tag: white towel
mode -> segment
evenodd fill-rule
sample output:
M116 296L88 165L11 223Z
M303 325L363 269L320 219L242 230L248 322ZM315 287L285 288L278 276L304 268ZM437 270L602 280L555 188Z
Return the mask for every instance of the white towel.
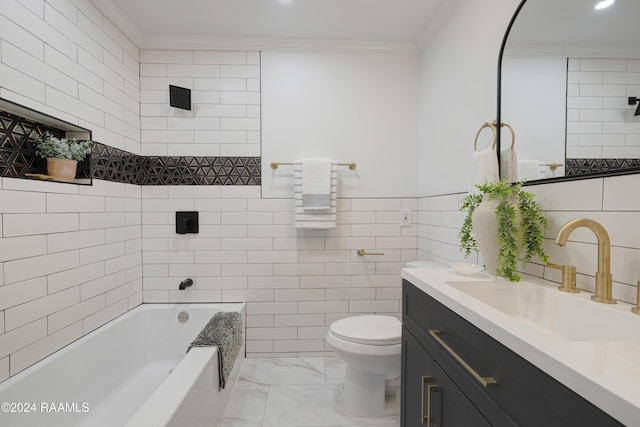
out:
M306 211L319 212L328 212L330 208L331 178L332 163L330 159L302 159L302 194L303 208Z
M546 177L544 170L544 163L540 161L532 159L522 159L518 161L518 179L521 180L528 180L526 181L541 179Z
M500 162L500 175L501 179L507 179L511 182L518 182L518 164L517 155L514 148L510 147L501 151Z
M332 229L336 227L337 197L337 162L330 160L329 199L329 209L323 211L306 209L303 204L304 168L302 159L294 162L294 185L295 227L305 229Z
M494 183L499 181L499 168L495 149L492 146L485 149L473 152L473 156L471 180L471 185L469 191L469 193L475 194L479 192L475 185L483 184L486 181Z

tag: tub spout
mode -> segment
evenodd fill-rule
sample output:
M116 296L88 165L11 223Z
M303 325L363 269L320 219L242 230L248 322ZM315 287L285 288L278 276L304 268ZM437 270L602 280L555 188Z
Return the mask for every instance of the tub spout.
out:
M187 278L179 284L179 290L183 290L193 285L193 280L189 278Z

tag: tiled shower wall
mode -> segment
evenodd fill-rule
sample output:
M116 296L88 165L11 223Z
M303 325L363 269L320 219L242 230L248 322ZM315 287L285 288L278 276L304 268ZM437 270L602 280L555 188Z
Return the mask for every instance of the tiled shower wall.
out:
M535 194L537 200L545 211L550 224L545 236L544 246L551 262L576 266L578 274L577 283L580 288L594 292L594 274L597 269L597 242L594 235L590 230L583 228L573 231L565 248L554 245L554 239L562 225L573 219L583 217L591 218L601 223L608 231L611 241L611 270L613 278L613 295L620 300L635 304L637 283L640 278L640 229L637 225L640 221L640 202L637 197L631 197L630 189L640 186L640 175L618 176L559 183L528 186L523 189ZM418 255L419 259L431 259L443 262L465 261L458 245L458 232L465 213L459 210L459 204L465 193L419 198ZM539 260L525 267L526 273L558 282L561 282L560 271L543 267ZM483 262L473 254L466 262Z
M0 183L0 218L2 225L0 240L0 257L2 269L0 278L0 380L13 375L67 344L142 303L142 285L140 203L140 186L94 180L94 186L81 186L7 178L1 178Z
M247 301L247 356L298 356L328 352L324 338L331 322L350 315L382 313L400 316L400 269L408 261L416 259L416 199L338 199L338 228L329 231L295 230L292 199L260 199L260 187L244 186L204 187L142 187L144 288L144 302L188 301ZM175 235L175 210L198 210L200 217L200 233L192 236ZM414 214L413 227L399 227L399 209L411 209ZM195 281L190 291L178 291L178 283L189 276ZM355 252L359 248L385 254L359 257Z
M141 303L142 299L141 209L141 188L135 185L95 180L92 187L9 178L0 178L0 382ZM0 12L0 96L63 120L92 130L93 139L103 144L136 153L140 151L138 49L88 1L61 2L3 0Z

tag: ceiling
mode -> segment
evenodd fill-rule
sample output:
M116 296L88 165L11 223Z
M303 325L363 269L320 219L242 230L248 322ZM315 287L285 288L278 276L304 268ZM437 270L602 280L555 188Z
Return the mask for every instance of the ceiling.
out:
M290 40L399 44L415 45L427 34L434 32L461 0L93 0L96 5L140 47L199 44L265 44L267 40L271 44Z

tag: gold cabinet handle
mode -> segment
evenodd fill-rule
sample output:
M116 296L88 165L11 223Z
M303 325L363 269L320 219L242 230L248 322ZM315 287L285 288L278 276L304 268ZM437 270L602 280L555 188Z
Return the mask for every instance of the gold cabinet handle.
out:
M485 387L496 385L498 384L496 380L492 377L484 377L480 375L463 359L450 347L439 337L440 331L435 329L430 329L429 334L455 359L481 384Z
M427 414L425 417L425 399L424 392L426 383L430 382L434 379L430 376L422 376L421 385L421 424L424 424L430 427L430 401L428 402L427 409Z
M431 401L432 393L435 392L439 391L439 386L434 384L432 385L428 385L427 388L427 427L431 427L433 418Z

